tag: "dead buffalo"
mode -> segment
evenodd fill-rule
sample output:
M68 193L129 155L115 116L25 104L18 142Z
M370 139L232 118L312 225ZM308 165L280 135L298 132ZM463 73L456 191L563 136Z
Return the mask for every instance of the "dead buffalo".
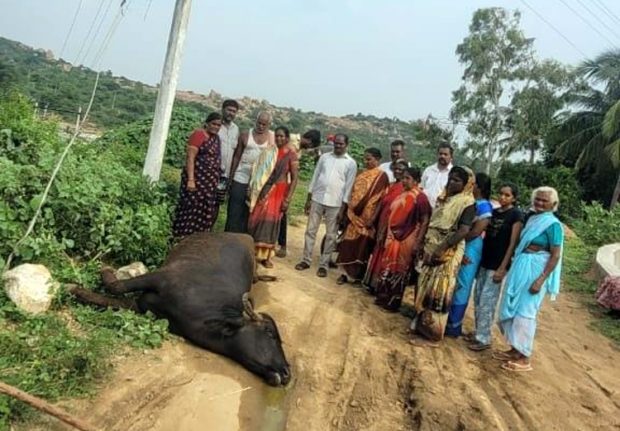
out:
M102 270L103 283L107 291L115 295L137 292L141 293L136 299L107 297L82 288L74 288L70 291L81 301L102 306L130 308L141 313L151 310L157 317L168 319L170 330L203 348L230 358L264 379L269 384L275 386L287 384L291 377L290 368L281 345L281 339L275 322L268 314L255 312L248 296L255 275L254 244L249 235L226 233L197 233L186 238L173 248L163 266L155 271L129 280L119 281L110 268Z

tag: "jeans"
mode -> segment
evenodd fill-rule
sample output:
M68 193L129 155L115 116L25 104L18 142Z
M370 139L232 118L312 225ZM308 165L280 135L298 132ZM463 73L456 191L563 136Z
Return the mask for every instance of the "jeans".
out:
M335 248L336 244L338 229L338 216L340 209L339 207L331 207L320 204L316 202L312 201L305 233L305 238L303 256L303 261L310 265L312 261L312 255L317 233L322 220L325 219L326 229L326 239L325 248L319 259L319 267L327 269L328 267L331 255Z

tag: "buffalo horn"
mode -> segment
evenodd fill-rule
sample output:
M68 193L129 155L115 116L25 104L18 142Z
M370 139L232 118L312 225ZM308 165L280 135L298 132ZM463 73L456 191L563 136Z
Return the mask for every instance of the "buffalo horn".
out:
M243 294L242 299L243 304L244 308L244 311L248 316L251 320L260 321L262 320L262 318L259 314L255 312L249 298L249 294L247 292Z

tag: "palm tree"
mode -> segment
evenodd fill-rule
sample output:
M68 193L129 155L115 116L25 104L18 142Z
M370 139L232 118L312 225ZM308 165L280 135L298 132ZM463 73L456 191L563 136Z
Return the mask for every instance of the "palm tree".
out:
M604 52L592 60L583 61L576 72L584 79L585 87L571 96L570 101L573 106L582 109L568 114L560 125L560 133L567 138L558 146L557 155L565 157L569 154L579 154L574 167L578 170L589 170L597 174L612 167L617 173L616 187L611 200L611 208L617 203L620 193L620 48Z

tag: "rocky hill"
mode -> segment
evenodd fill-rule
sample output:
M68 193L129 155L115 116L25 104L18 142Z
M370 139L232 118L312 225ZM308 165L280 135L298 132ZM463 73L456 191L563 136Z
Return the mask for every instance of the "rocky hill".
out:
M84 66L76 66L55 57L52 51L34 48L0 37L0 84L4 87L13 86L32 98L41 108L72 121L79 106L86 107L96 72ZM336 117L314 112L305 112L295 108L275 106L267 101L244 97L238 101L244 106L238 117L241 127L249 127L259 110L266 109L273 113L275 123L286 125L294 132L302 132L310 128L317 128L324 133L343 132L367 146L371 145L386 149L391 141L398 138L415 145L420 150L440 138L450 135L436 125L419 120L405 121L394 118L381 118L371 115L358 114ZM156 97L157 88L107 71L102 73L91 116L92 125L102 129L126 124L152 115ZM207 96L189 91L178 91L176 105L190 110L202 112L218 109L225 96L213 90Z

